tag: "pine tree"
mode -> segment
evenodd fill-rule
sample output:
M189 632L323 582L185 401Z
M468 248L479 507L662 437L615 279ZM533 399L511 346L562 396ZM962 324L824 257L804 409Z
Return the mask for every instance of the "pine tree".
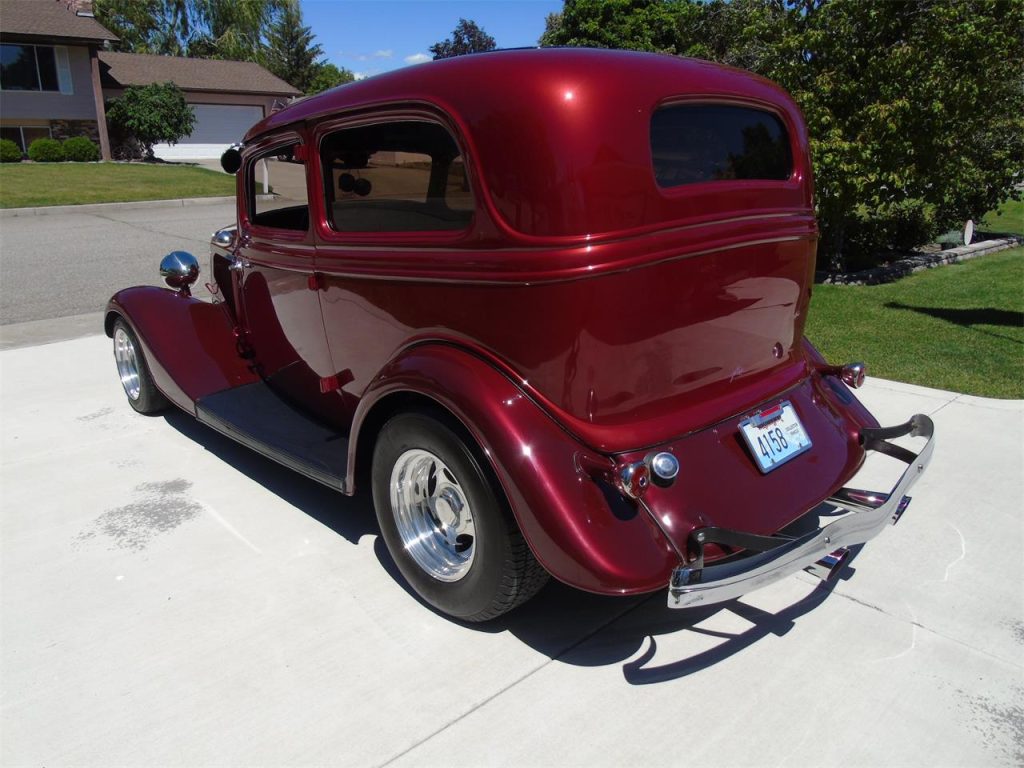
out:
M274 74L305 93L310 92L319 70L318 60L322 54L322 47L314 42L314 36L310 28L302 25L302 16L300 6L296 2L287 4L269 30L267 36L267 44L264 54L266 67Z

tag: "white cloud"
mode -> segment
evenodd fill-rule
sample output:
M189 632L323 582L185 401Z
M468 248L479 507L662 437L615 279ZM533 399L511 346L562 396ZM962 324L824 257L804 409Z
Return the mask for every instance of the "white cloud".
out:
M357 81L364 79L369 76L367 72L353 72L354 80Z
M382 50L378 50L373 53L373 58L392 58L393 54L393 50L389 49Z
M421 64L432 60L431 56L425 53L417 53L405 57L404 60L407 64Z

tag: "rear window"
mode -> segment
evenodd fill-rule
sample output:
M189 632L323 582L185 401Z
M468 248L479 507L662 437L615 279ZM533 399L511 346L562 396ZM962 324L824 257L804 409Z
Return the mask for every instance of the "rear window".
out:
M655 177L659 186L670 187L720 180L750 179L763 180L787 180L792 172L792 158L788 134L781 120L772 113L748 107L711 104L685 104L662 107L654 113L651 123L651 145Z

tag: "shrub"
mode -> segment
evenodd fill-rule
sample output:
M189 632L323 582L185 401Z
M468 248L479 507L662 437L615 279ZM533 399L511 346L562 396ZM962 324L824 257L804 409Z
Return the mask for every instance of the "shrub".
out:
M28 152L29 158L36 162L60 162L65 160L64 150L60 142L56 140L48 138L41 138L33 141L29 147Z
M128 86L121 96L110 101L107 106L107 117L115 131L120 135L133 137L145 146L147 157L152 159L152 145L159 142L174 144L181 138L190 135L195 125L195 117L192 107L186 102L182 91L171 82L137 86Z
M88 138L84 136L79 136L66 139L63 143L63 148L65 156L68 161L81 162L91 162L100 160L100 151L98 146Z
M14 141L7 139L2 139L0 142L0 162L20 162L22 159L22 153L19 147Z

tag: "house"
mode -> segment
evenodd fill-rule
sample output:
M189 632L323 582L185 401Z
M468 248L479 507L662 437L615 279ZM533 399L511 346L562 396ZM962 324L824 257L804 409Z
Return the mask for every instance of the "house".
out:
M192 134L173 146L160 144L153 146L156 156L165 159L181 159L218 158L227 146L239 141L252 125L302 93L258 64L246 62L136 54L101 51L99 55L102 89L106 100L120 95L126 86L172 81L183 91L187 102L193 107L197 122Z
M77 3L66 0L1 0L0 5L0 137L13 140L24 152L32 141L41 137L65 138L84 134L100 145L103 156L109 159L109 149L100 79L98 54L101 46L118 39L91 16L91 3Z
M240 140L251 125L302 93L255 63L112 52L103 48L118 39L92 16L92 0L0 0L0 131L25 151L34 139L47 136L60 139L83 134L99 144L104 159L111 158L104 101L119 96L127 86L173 81L180 88L197 116L193 133L175 145L155 145L154 154L165 159L217 158L227 146Z

